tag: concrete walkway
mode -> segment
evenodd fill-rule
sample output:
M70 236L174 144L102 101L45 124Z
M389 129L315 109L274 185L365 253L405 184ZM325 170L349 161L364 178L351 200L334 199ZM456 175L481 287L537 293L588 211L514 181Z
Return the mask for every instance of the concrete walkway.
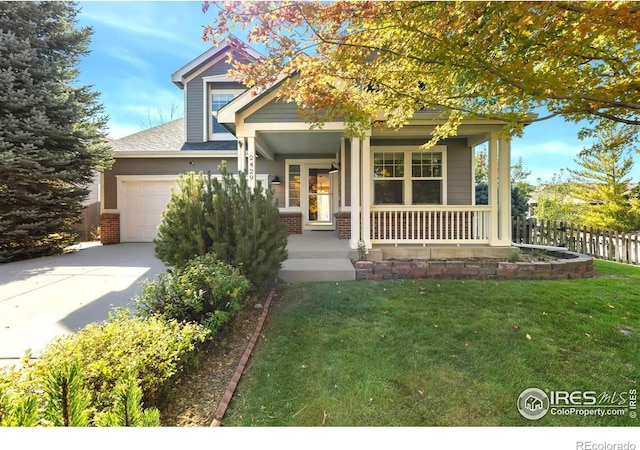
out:
M341 240L337 238L334 231L308 231L303 234L289 236L287 245L288 259L284 261L278 276L281 280L289 283L321 281L344 281L355 280L355 270L349 258L348 240Z
M155 278L157 274L166 270L166 266L154 256L154 244L146 243L103 246L96 243L81 245L76 251L62 255L21 261L0 265L0 365L13 365L30 349L34 356L38 356L40 350L55 337L76 331L89 323L106 320L112 308L130 305L131 298L141 290L141 281L146 278Z

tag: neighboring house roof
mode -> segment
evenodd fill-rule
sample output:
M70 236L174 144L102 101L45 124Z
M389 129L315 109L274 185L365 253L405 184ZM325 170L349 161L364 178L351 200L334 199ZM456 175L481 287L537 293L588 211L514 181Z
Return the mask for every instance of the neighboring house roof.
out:
M199 143L184 143L184 119L180 118L164 124L144 130L111 142L114 151L119 152L168 152L191 151L224 150L236 150L237 146L236 141L214 141Z

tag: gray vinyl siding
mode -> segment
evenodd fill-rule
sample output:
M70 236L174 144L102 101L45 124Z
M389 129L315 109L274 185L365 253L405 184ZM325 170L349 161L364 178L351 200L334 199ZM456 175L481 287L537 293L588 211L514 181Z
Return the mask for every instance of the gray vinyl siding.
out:
M203 87L202 78L206 77L226 74L231 67L230 65L223 61L206 69L195 78L186 84L186 123L186 141L190 143L203 142L204 131L203 126L204 119L203 118L204 111L203 98ZM221 89L242 89L246 88L242 84L235 82L220 82L215 84Z
M191 171L218 174L218 167L223 160L219 158L171 158L161 159L139 158L128 158L116 160L111 170L104 172L104 209L117 209L117 182L116 175L174 175ZM257 171L258 175L268 174L270 181L276 174L284 181L284 161L267 161L263 159L257 159ZM276 198L280 207L284 206L284 183L279 186L269 186L274 189ZM225 158L227 168L230 173L237 173L237 158Z
M449 205L472 205L472 149L467 146L466 139L449 139L447 142L447 196Z
M203 142L203 84L201 79L197 78L188 83L185 87L186 91L186 106L185 111L186 117L186 142L192 143Z
M274 99L268 103L263 107L245 119L245 123L273 123L296 122L300 123L305 121L298 115L298 106L294 103L286 103L281 100Z

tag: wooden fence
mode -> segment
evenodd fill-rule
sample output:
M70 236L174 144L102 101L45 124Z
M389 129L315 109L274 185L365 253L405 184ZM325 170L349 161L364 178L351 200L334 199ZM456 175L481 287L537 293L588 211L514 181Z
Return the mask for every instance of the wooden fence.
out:
M80 236L79 237L80 241L88 241L93 240L92 231L95 231L100 225L100 202L95 202L88 205L86 205L82 212L82 219L81 223L77 224L75 228L79 231Z
M625 233L608 230L602 230L570 223L545 220L527 219L523 217L515 217L512 221L512 239L514 243L521 244L541 245L565 247L569 250L592 256L596 258L631 264L640 264L640 233Z

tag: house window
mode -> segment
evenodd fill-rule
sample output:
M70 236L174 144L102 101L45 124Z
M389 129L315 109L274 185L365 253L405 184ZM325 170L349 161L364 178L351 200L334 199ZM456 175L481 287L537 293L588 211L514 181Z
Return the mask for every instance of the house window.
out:
M245 89L232 87L225 83L212 82L211 78L216 77L203 77L205 96L203 100L204 108L204 117L205 139L212 141L224 141L235 140L234 135L220 124L216 117L219 110L245 91Z
M412 164L411 185L412 196L411 197L411 203L415 205L422 204L443 204L442 194L443 172L442 166L443 162L443 154L440 152L412 152L411 157Z
M437 151L424 152L406 151L373 151L373 199L375 205L417 205L446 204L445 183L445 146L438 146Z
M402 204L404 195L405 154L402 152L374 152L374 204Z
M235 98L235 95L232 93L218 92L211 92L211 105L212 119L211 126L212 134L229 133L229 131L217 122L215 115L219 109L220 109Z
M298 164L290 164L288 171L288 187L287 185L288 193L288 207L301 207L301 166Z

